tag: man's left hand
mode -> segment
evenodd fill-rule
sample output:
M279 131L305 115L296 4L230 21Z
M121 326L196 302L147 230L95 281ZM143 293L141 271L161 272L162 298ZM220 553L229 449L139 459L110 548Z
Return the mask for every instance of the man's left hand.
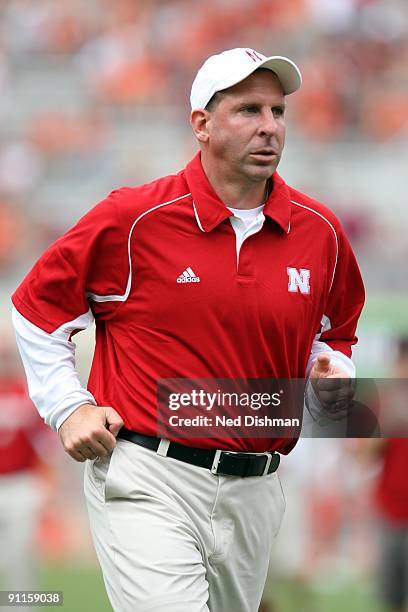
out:
M320 353L317 357L310 374L311 383L318 400L333 420L340 420L346 416L351 406L354 393L354 387L353 382L348 373L331 361L329 353Z

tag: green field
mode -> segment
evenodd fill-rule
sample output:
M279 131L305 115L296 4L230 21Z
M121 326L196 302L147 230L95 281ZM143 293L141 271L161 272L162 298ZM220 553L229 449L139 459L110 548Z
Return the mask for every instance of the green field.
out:
M62 608L65 612L113 612L106 596L103 580L100 573L95 567L63 565L55 565L51 567L45 567L40 571L39 580L40 589L47 590L54 590L63 591L64 601Z
M365 306L362 313L361 320L363 324L371 325L377 328L384 328L390 332L399 333L408 333L408 294L373 294L367 293Z
M265 602L271 602L271 612L383 612L383 608L377 604L369 586L352 582L344 582L334 588L329 589L324 593L302 585L296 584L292 581L268 583L265 592Z
M345 612L381 612L367 586L352 583L343 585L335 590L324 594L289 583L270 583L266 591L266 600L274 604L270 611L277 612ZM113 612L106 597L103 582L98 570L93 567L76 567L64 565L43 568L40 573L40 588L47 590L62 590L64 594L64 604L62 608L65 612ZM224 612L234 612L232 609Z

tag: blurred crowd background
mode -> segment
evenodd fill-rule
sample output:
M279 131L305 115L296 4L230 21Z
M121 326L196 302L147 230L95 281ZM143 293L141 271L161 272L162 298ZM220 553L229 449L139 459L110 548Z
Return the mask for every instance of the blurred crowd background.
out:
M197 150L189 126L189 89L197 69L208 55L236 46L248 46L267 54L289 55L300 67L305 81L300 91L288 99L288 137L280 172L288 183L324 202L338 214L357 254L367 288L367 304L359 328L360 343L354 354L360 376L394 376L398 339L408 334L408 232L408 2L404 0L89 0L0 0L0 333L4 350L13 351L9 296L43 249L116 186L138 184L180 169ZM338 605L327 603L323 609L375 610L375 599L363 599L374 580L374 506L371 496L382 461L363 466L345 441L303 440L281 472L288 492L288 514L272 574L297 580L299 601L286 602L284 610L319 611L311 592L355 593ZM50 567L69 562L75 567L94 559L81 500L80 467L67 459L58 446L39 455L51 469L40 469L43 497L42 513L35 532L37 557ZM91 356L92 331L78 339L80 374L85 382ZM105 609L86 588L89 610ZM0 424L11 428L10 419L4 419L6 402L3 389ZM291 508L303 508L292 524ZM3 541L0 545L0 557L7 560ZM75 573L77 595L80 581Z

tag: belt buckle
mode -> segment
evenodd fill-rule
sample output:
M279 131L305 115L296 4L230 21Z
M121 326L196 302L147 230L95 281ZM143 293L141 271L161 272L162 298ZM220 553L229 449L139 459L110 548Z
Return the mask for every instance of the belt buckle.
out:
M219 464L222 451L220 450L216 450L211 468L210 467L210 471L214 474L217 474Z
M163 439L160 439L159 445L156 451L157 454L161 456L166 457L167 456L170 444L170 440L162 438Z
M248 466L246 472L250 471L251 464L255 456L262 456L266 457L266 461L265 466L263 470L260 475L265 475L267 474L274 455L274 453L265 452L263 453L248 453L247 456L248 462ZM210 471L214 474L218 474L218 466L220 462L221 455L223 451L220 450L216 450ZM243 454L232 451L226 451L227 453L232 454Z
M263 475L267 475L268 471L269 468L273 457L273 453L270 453L266 452L263 454L267 456L267 459L264 470L262 474Z
M248 461L248 464L244 475L247 476L253 475L258 476L262 476L267 474L270 465L273 457L272 453L265 452L263 453L248 453L247 457ZM265 467L261 471L251 475L251 470L257 458L261 458L259 457L265 458Z

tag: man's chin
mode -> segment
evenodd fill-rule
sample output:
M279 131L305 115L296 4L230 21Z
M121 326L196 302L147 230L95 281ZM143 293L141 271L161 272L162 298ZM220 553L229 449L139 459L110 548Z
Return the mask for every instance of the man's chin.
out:
M264 179L270 178L275 171L278 165L280 160L280 156L274 156L273 160L263 161L259 159L249 161L247 167L248 173L261 177Z
M262 166L251 167L246 174L250 177L255 181L266 181L271 178L275 171L278 164L274 165Z

